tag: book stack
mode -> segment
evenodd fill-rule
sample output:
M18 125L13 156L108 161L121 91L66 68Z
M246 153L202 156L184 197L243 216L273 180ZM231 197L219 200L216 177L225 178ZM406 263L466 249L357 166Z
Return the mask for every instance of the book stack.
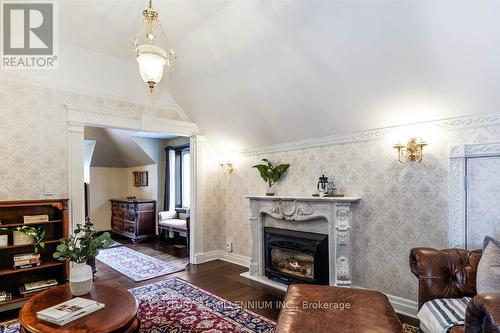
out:
M78 297L70 300L40 311L36 313L38 319L62 326L105 307L105 304L84 298Z
M19 291L21 295L21 296L26 297L31 296L39 292L50 288L54 286L59 285L58 284L57 280L53 279L48 279L50 280L45 280L28 283L24 284L23 286L19 287Z
M12 294L9 292L4 291L0 291L0 302L7 301L11 300L12 298Z
M38 253L26 253L22 254L15 254L13 257L14 265L14 269L24 268L36 266L39 266L41 262L40 259L40 254Z

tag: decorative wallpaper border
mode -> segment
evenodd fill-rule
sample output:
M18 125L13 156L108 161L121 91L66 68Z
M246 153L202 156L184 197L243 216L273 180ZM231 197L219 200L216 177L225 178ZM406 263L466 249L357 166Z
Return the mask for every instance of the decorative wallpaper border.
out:
M244 156L251 156L311 148L340 144L381 139L386 138L397 129L421 125L433 125L440 129L453 130L459 130L469 128L484 127L500 124L500 110L496 113L492 113L472 116L451 118L439 120L402 125L363 131L328 136L301 140L261 147L240 150L239 153Z

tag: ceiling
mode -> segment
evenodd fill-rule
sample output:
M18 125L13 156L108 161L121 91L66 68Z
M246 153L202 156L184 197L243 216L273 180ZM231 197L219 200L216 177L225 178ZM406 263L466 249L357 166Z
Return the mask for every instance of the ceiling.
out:
M177 70L164 84L175 100L207 136L222 149L253 147L379 127L500 110L500 36L500 1L430 0L403 0L399 1L357 0L332 1L308 0L154 0L152 5L158 9L162 23L179 56ZM146 2L137 0L107 1L66 1L60 1L61 41L132 61L131 43L139 25L140 13Z

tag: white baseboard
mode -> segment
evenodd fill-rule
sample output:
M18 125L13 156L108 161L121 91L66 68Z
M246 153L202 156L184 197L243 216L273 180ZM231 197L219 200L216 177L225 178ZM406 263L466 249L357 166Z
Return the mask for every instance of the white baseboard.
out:
M415 301L388 294L386 294L391 304L396 312L400 314L408 316L413 318L417 318L416 313L417 315L418 309L418 303Z
M198 254L195 255L195 263L198 264L214 260L222 260L245 267L249 267L250 262L250 258L242 255L227 252L220 250L216 250ZM416 318L416 314L418 310L418 305L416 301L414 301L400 297L384 293L388 298L392 306L397 313L411 317ZM277 289L286 291L286 286L277 283L266 278L264 279L252 276L247 272L241 274L241 276ZM362 287L354 286L352 287L367 289Z
M198 264L214 260L222 260L238 265L243 266L248 268L250 264L250 258L246 256L241 255L220 250L216 250L203 253L195 254L195 264Z

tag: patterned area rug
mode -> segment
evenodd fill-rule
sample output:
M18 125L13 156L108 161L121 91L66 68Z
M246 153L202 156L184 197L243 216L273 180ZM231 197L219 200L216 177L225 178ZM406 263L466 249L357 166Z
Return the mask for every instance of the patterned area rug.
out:
M122 274L134 281L138 282L184 270L186 262L180 261L180 263L168 262L160 260L131 249L125 246L118 246L102 250L101 250L96 258L97 259Z
M272 333L276 324L272 321L201 289L181 279L175 278L164 281L132 289L130 290L139 301L139 310L141 318L141 333L171 332L224 333L233 332L264 333Z
M11 320L3 322L0 323L0 333L18 333L20 329L20 327L19 323L17 319L13 319L15 320Z

